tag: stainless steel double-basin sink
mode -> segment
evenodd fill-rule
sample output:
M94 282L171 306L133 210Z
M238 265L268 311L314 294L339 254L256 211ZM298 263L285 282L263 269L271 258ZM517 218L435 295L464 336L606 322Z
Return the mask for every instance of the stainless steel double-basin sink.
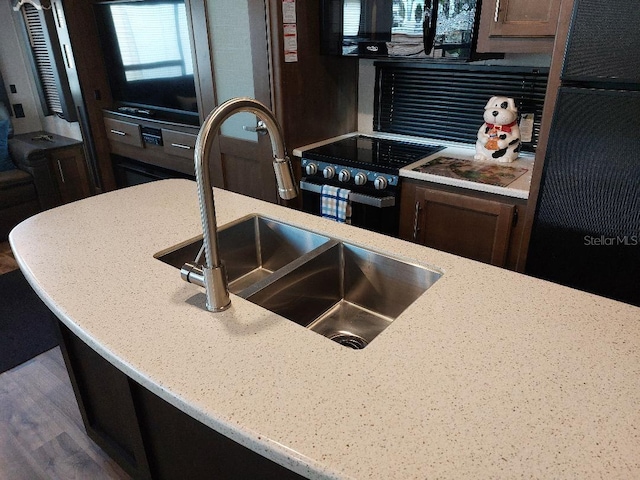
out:
M226 267L231 292L296 323L350 348L359 349L364 348L408 307L442 276L441 272L386 255L262 216L252 215L223 226L218 232L220 256ZM201 239L185 245L163 251L156 258L179 269L184 263L193 261L202 245Z

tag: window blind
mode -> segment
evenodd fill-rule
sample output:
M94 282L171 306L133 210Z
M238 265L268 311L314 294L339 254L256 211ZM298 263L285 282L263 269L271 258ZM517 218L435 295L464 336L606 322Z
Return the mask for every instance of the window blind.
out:
M36 9L31 3L24 3L20 10L24 23L27 40L30 47L33 68L38 80L37 84L41 101L45 115L55 114L69 121L76 121L76 116L72 101L61 50L59 45L52 14L50 9L44 10Z
M392 62L376 62L376 84L374 114L374 131L410 135L466 143L475 143L478 130L483 123L484 106L492 96L505 96L514 98L520 114L531 113L534 117L532 142L523 142L523 150L534 151L537 144L548 76L548 68L515 67L460 64L447 64Z
M176 4L168 3L130 6L117 4L109 6L119 46L121 61L126 71L125 75L128 82L147 79L180 77L193 74L193 69L185 4ZM148 45L154 45L156 49L149 49Z
M56 78L51 60L51 55L49 47L49 43L44 24L43 17L37 9L32 4L24 4L22 8L22 12L26 27L29 40L33 54L33 57L42 87L46 105L51 113L62 115L62 107L59 94L58 94Z

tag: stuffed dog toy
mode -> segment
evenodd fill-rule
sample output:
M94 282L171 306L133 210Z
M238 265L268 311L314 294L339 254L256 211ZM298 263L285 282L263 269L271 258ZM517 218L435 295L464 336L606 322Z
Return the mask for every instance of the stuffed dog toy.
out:
M512 162L518 157L521 146L519 128L517 123L518 113L513 98L494 96L488 102L485 107L484 118L485 122L479 129L477 136L475 160L492 160L500 162Z

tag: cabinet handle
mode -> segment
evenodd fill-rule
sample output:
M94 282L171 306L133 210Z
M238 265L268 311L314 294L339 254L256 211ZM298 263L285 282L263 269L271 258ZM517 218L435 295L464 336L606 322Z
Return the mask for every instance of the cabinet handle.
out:
M61 160L57 160L57 163L61 179L62 182L65 183L66 183L62 167L60 161Z
M175 143L171 143L171 147L179 148L189 150L193 149L192 148L192 147L187 145Z
M437 24L438 0L433 0L425 2L424 7L423 30L423 40L424 54L429 55L434 45Z
M122 136L126 136L127 134L125 132L117 130L111 129L110 132L117 135Z
M495 5L494 22L497 23L498 21L500 4L500 0L495 0Z
M418 232L420 231L419 224L419 218L421 206L420 207L420 202L416 202L415 207L414 215L413 236L413 240L417 242L418 236Z

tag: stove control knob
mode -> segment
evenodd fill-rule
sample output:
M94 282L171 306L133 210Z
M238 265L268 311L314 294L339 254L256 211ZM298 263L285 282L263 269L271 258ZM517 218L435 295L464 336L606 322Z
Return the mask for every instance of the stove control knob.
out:
M340 182L347 182L351 179L351 175L350 171L346 169L342 169L339 173L338 178Z
M378 176L374 181L374 186L376 190L383 190L388 187L388 183L387 179L381 176Z
M328 166L323 169L323 174L324 178L329 179L330 179L334 178L336 171L335 173L335 168L332 166Z
M316 164L314 163L310 163L306 165L305 170L306 174L309 175L314 175L318 172L318 168Z
M359 186L365 185L367 182L367 176L364 172L359 172L355 175L354 180L355 184Z

